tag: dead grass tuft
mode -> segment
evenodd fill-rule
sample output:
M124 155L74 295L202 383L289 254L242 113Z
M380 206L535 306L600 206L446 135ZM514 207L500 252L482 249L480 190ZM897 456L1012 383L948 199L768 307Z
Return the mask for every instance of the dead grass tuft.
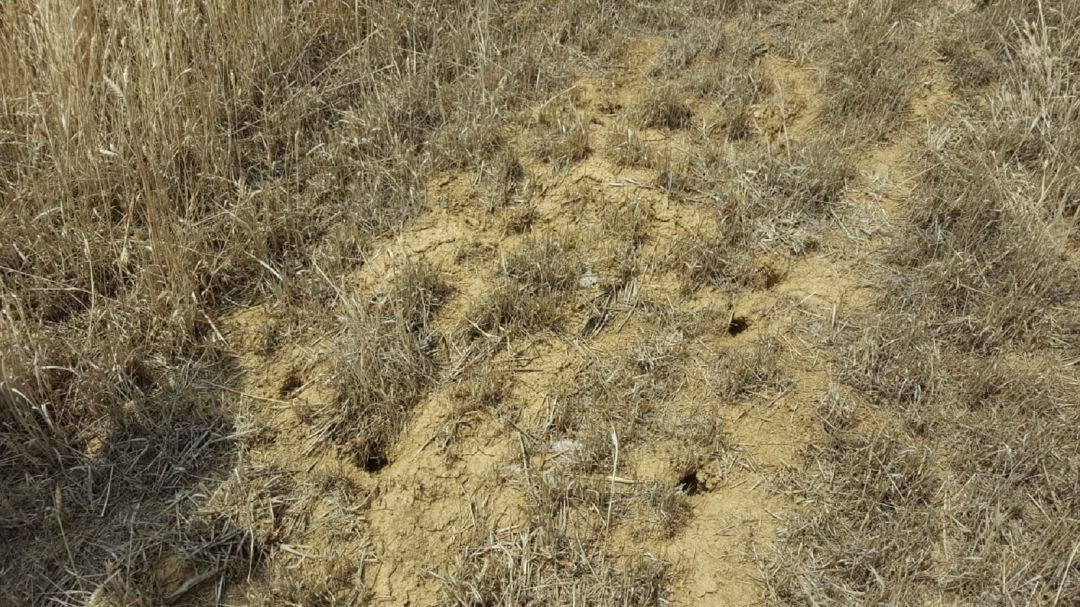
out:
M643 257L643 250L649 238L651 223L654 217L651 207L636 201L617 205L613 205L602 214L598 228L599 234L606 239L605 246L595 247L589 261L597 274L597 280L606 291L612 292L624 289L629 286L644 269L646 261Z
M847 159L826 143L815 143L749 161L741 176L742 199L736 211L753 232L751 238L771 247L780 246L797 255L816 247L826 224L843 212L843 197L847 186L856 176Z
M761 397L767 393L785 389L787 383L783 378L779 364L780 348L779 342L774 337L764 337L750 344L730 346L724 349L713 366L708 378L709 387L721 398L729 402L737 402L744 401L751 397Z
M726 27L721 24L709 24L701 26L708 31L694 37L700 39L695 46L688 47L687 51L694 51L694 57L701 57L692 67L688 64L674 73L680 74L679 87L688 94L710 102L720 114L720 125L729 141L741 141L749 139L754 133L753 108L766 99L774 89L773 82L760 63L765 51L760 22L745 18L736 20L732 27L739 32L738 36L723 33Z
M607 143L607 147L611 152L617 164L627 168L655 168L659 163L658 153L652 149L641 133L628 128L613 131Z
M430 322L449 290L433 270L423 266L408 266L400 273L386 299L374 305L349 302L344 320L345 330L335 348L335 370L330 381L337 398L329 407L313 413L316 419L316 433L328 435L365 469L376 471L389 463L390 449L408 421L411 410L426 394L435 374L435 365L431 358L434 347L434 335L430 328Z
M667 42L664 46L649 62L647 70L651 77L671 77L685 72L693 66L696 61L720 58L731 44L729 37L725 35L720 25L712 21L706 21L700 25L695 24L688 33Z
M554 170L560 170L586 158L591 152L588 126L583 116L573 107L557 105L540 112L539 125L542 130L535 143L535 152L541 160L551 165Z
M703 287L724 287L732 285L747 286L753 284L748 278L754 274L754 263L752 257L740 248L741 238L737 227L727 223L720 224L699 229L679 239L672 250L672 268L682 275L688 290Z
M856 598L876 603L919 603L933 596L933 547L943 526L932 507L941 482L934 473L935 459L932 451L882 432L866 435L842 433L812 456L823 468L794 488L808 514L787 531L788 549L767 573L769 598L784 604L800 604L806 600L818 604L837 604Z
M712 221L677 240L672 250L671 267L683 275L688 288L693 289L703 286L769 288L779 277L768 260L768 254L802 255L817 248L829 227L846 210L843 198L848 184L855 176L848 162L823 145L807 145L790 151L749 157L728 168L728 189L712 195L718 206ZM723 182L714 175L696 178L705 187L713 188L710 183ZM730 181L735 181L736 187L731 188Z
M910 108L909 91L912 87L918 68L924 61L910 22L912 9L917 2L905 0L882 0L851 5L841 33L827 44L831 55L830 68L824 83L824 92L827 97L821 116L832 128L842 130L846 138L878 140L900 127L906 119Z
M676 130L687 126L693 116L693 111L681 97L678 91L672 86L656 88L642 98L632 110L633 116L640 127L645 128Z
M592 605L645 606L665 601L672 567L651 554L616 555L604 547L602 540L610 525L618 523L623 507L616 508L609 518L608 502L615 499L606 484L575 480L556 471L532 477L524 513L527 523L506 527L493 520L482 520L473 539L465 547L451 571L438 575L444 589L440 605L471 606L494 604L558 604L570 596Z
M489 189L489 201L486 209L490 212L516 202L515 198L523 194L528 176L517 154L512 149L506 148L485 167L490 180Z
M528 237L519 247L503 259L492 289L477 302L468 315L463 334L469 341L485 335L489 338L526 335L544 329L557 329L564 319L563 301L578 285L584 269L584 265L574 245L547 237Z
M409 333L420 335L430 335L431 331L429 325L442 305L453 295L453 289L446 281L443 274L435 267L425 262L417 261L405 263L391 281L385 293L380 296L377 306L386 314L400 317Z

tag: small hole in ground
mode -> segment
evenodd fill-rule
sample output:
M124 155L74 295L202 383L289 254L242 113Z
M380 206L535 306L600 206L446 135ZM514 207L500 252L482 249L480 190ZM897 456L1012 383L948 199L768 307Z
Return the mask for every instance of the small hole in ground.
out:
M744 317L733 317L730 321L727 328L727 333L732 336L736 336L744 331L748 328L749 324L748 320Z
M291 395L303 386L305 384L296 372L290 372L284 379L279 389L279 393L280 397L286 397Z
M701 483L698 478L696 470L690 470L681 477L677 485L678 489L688 495L696 495L702 490Z
M390 463L388 458L384 455L372 455L362 462L363 469L370 473L376 473L380 471Z

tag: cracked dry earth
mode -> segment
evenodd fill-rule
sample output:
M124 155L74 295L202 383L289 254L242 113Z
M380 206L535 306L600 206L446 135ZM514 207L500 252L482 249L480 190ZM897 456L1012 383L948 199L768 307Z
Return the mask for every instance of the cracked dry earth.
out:
M921 130L900 124L889 142L844 152L855 168L843 192L843 210L810 247L760 247L739 288L688 285L678 247L710 224L708 195L664 181L670 168L724 162L757 147L781 154L828 137L817 119L821 70L765 55L759 65L773 85L753 108L751 134L737 145L725 145L725 119L703 102L685 99L694 118L691 128L647 128L635 133L660 159L633 167L617 159L628 116L656 85L648 67L666 41L641 37L613 69L580 74L573 86L517 117L519 129L508 142L521 162L521 177L504 192L492 193L492 168L435 174L426 185L426 209L392 238L373 244L361 267L352 275L320 277L335 292L335 303L378 300L401 267L420 261L434 267L452 291L432 320L434 375L381 462L357 461L318 427L312 413L334 404L326 352L343 325L281 316L273 304L239 310L218 325L239 363L247 444L236 467L240 480L289 477L289 508L305 511L304 524L284 533L274 564L312 578L336 576L329 562L361 563L359 574L374 606L436 604L469 559L529 536L538 521L529 504L544 482L605 492L609 498L575 505L601 522L589 545L611 563L661 563L672 581L667 600L676 605L753 605L761 602L761 565L796 508L780 479L797 464L800 449L817 438L816 407L828 389L828 368L820 351L840 315L868 304L870 288L861 278L909 193L908 147ZM538 243L576 261L574 283L555 298L558 321L534 332L497 334L475 323L472 315L516 252ZM587 428L553 422L566 402L613 378L602 361L640 358L655 351L664 375L658 389L634 389L603 402L612 409ZM501 385L497 401L485 408L462 407L460 386L471 373L495 373ZM914 123L930 119L945 100L940 74L927 72L912 95ZM564 158L540 159L545 135L583 129L588 144ZM609 450L602 469L572 465L575 454L586 446ZM645 409L647 421L628 424L622 419ZM729 365L743 374L732 394ZM276 327L288 324L288 339L274 339ZM669 501L639 497L667 490ZM244 601L242 585L226 600ZM254 498L251 509L277 507ZM702 427L715 433L703 442Z

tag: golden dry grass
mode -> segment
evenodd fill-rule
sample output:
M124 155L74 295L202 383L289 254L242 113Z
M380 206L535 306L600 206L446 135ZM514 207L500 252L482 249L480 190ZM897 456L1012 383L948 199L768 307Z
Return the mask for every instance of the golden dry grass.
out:
M0 381L0 603L15 605L626 605L689 604L863 605L948 604L1065 606L1080 603L1080 445L1077 439L1080 347L1080 6L1075 0L800 2L403 2L399 0L174 2L15 0L0 9Z

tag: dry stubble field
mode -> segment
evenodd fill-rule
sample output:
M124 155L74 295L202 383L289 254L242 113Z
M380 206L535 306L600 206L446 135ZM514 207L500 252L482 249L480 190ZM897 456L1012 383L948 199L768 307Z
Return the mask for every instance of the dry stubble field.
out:
M175 605L620 605L1080 605L1080 3L1075 0L649 1L584 0L416 3L403 0L125 1L11 0L0 8L0 342L0 605Z

